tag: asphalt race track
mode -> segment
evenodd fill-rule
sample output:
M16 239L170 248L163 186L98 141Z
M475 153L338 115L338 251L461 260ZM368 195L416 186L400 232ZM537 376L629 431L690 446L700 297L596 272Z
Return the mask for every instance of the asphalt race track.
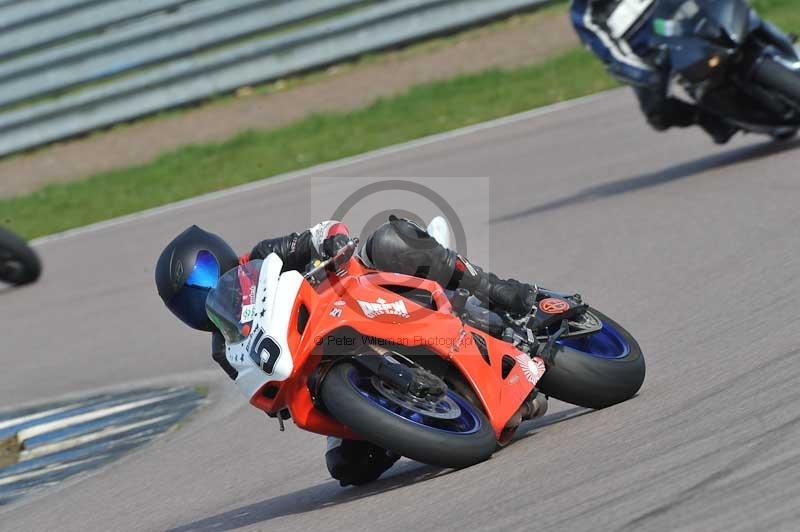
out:
M342 489L328 477L323 463L324 439L293 428L280 434L276 423L246 404L208 355L208 338L172 321L155 294L151 273L158 253L171 236L193 222L222 233L243 250L259 238L304 228L317 213L310 213L309 180L300 176L38 244L46 269L41 283L25 289L0 291L0 399L3 409L103 391L156 385L207 384L210 403L180 427L105 467L28 496L0 510L1 531L73 531L386 530L800 530L800 208L800 142L776 145L761 137L740 138L720 149L698 131L651 132L627 91L616 91L554 110L318 171L324 176L491 176L491 198L455 186L447 200L461 213L489 208L492 267L499 273L537 281L552 288L578 291L633 332L647 355L648 375L639 397L605 411L586 411L554 402L547 417L525 427L517 442L481 465L454 473L403 460L383 479L367 487Z

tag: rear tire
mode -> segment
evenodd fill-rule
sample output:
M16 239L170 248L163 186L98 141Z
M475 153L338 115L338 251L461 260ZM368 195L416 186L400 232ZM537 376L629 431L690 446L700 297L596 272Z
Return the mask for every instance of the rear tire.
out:
M41 263L38 257L25 241L10 231L0 228L0 281L16 285L21 285L31 283L37 280L41 272Z
M620 325L608 317L594 309L589 310L602 320L606 326L613 328L627 345L627 354L618 358L601 358L564 345L557 345L555 349L554 364L548 367L537 386L540 391L546 395L576 405L594 409L605 408L632 398L640 388L645 378L645 363L641 349L635 339Z
M349 362L340 362L332 367L321 385L320 396L325 406L334 417L367 440L395 453L423 463L449 468L464 468L488 459L495 449L496 439L493 428L484 414L465 399L451 391L460 401L462 410L467 407L478 422L474 431L467 433L457 433L425 426L383 408L364 395L354 384L354 375L360 375L364 370Z

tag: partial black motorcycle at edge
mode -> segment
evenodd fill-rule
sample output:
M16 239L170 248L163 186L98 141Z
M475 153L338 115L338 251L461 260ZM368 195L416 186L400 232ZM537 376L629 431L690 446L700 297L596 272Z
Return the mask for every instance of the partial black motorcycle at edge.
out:
M41 263L35 252L29 247L25 241L10 231L0 227L0 281L16 285L21 285L31 283L37 280L41 273Z
M680 84L697 105L719 116L742 130L770 135L777 139L792 138L800 128L800 61L794 38L787 35L771 23L760 18L745 0L661 0L653 4L651 14L641 20L652 22L655 35L653 44L657 51L656 63L670 65L673 80Z

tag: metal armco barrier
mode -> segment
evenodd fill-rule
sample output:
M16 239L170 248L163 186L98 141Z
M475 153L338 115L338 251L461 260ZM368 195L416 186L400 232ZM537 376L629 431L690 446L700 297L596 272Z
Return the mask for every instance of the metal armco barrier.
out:
M0 156L12 153L230 91L250 84L272 80L374 51L414 41L548 3L552 0L181 0L0 0L0 113Z

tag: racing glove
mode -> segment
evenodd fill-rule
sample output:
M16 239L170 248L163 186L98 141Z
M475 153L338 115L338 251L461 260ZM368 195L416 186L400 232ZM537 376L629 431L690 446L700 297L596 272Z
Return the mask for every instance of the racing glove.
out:
M323 256L324 259L335 257L339 252L347 247L350 241L349 235L341 234L335 234L325 239L322 246ZM331 267L338 273L346 272L348 263L354 252L354 248L348 252L337 258Z

